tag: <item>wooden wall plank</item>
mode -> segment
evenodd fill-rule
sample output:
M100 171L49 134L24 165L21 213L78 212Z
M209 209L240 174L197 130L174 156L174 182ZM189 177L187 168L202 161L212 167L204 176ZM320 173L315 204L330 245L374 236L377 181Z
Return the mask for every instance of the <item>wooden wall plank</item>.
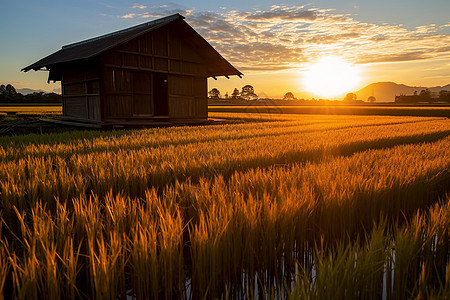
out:
M131 95L104 95L105 105L104 107L105 111L105 120L115 119L130 118L133 116L132 97Z
M166 28L161 28L152 32L153 36L153 53L154 55L163 56L168 56L168 33Z
M102 58L103 64L108 64L112 65L121 66L122 64L122 57L121 53L114 51L108 51L102 55Z
M103 74L104 72L104 78L103 78L105 93L121 93L132 92L132 82L131 84L132 77L132 73L130 70L115 68L105 68Z
M194 87L193 94L195 97L206 98L207 96L207 81L206 77L204 78L195 77L193 78L194 82Z
M171 75L170 74L168 78L169 88L169 95L189 96L193 96L192 83L193 78L189 76Z
M196 97L194 98L195 108L195 113L194 115L199 118L204 118L204 119L208 118L208 102L206 97Z
M154 60L154 69L158 71L168 71L168 59L164 58L155 57Z
M204 61L198 54L195 50L196 49L192 49L187 43L183 42L181 44L181 58L184 62L185 61L200 63L204 63Z
M175 60L170 60L169 63L169 72L174 73L180 73L181 71L181 61Z
M152 95L150 94L134 94L133 97L133 116L136 117L142 116L149 117L153 116L153 106Z
M86 86L85 82L83 82L79 83L63 84L64 94L66 96L82 95L86 95Z
M91 81L87 81L87 94L98 94L100 93L99 82L98 80L93 80Z
M66 116L81 119L88 119L88 110L85 97L71 97L65 99L66 112Z
M148 69L152 69L153 67L152 61L152 57L139 55L139 68Z
M138 67L139 63L138 64L139 56L135 54L123 53L122 54L122 58L123 66Z
M151 33L148 33L140 37L139 38L139 53L151 55L152 53L152 40Z
M88 118L91 120L97 121L101 121L100 108L100 97L98 96L89 96L88 99Z
M181 39L179 35L172 29L170 30L169 31L169 57L173 59L181 59Z
M132 73L133 77L133 93L140 93L151 94L152 92L152 77L150 72L138 72L136 71Z

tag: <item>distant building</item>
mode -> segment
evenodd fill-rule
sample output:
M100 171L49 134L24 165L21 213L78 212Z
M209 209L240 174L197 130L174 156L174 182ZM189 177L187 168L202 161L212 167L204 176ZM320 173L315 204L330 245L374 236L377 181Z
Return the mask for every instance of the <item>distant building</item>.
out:
M417 103L421 102L422 99L421 98L419 95L402 95L398 96L395 96L395 103Z
M401 95L395 97L395 103L404 104L413 104L418 103L416 104L425 103L450 103L450 98L446 98L424 97L419 95Z
M395 98L395 102L398 103L450 103L450 94L449 92L445 90L441 90L439 93L430 91L429 89L425 89L419 92L419 95L416 90L413 95L404 95L396 96Z
M209 43L184 21L184 16L177 14L170 16L112 33L62 47L62 49L24 68L23 71L46 69L50 71L48 80L61 81L63 101L63 119L88 123L111 124L125 124L179 119L206 120L208 115L207 106L207 77L243 75L221 56Z

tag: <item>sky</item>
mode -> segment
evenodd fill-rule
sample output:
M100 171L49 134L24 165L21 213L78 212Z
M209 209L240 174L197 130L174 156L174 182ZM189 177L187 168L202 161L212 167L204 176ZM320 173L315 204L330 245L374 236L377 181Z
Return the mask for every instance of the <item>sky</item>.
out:
M62 0L1 0L0 23L0 84L10 83L17 88L41 89L47 91L60 91L60 83L47 83L48 72L43 71L23 73L20 69L58 50L64 45L122 29L178 12L186 17L186 21L195 29L232 64L244 74L243 78L234 77L228 78L208 79L209 89L216 87L224 94L251 83L259 97L281 98L288 90L298 97L309 97L304 78L312 64L327 56L338 57L350 64L357 66L360 74L355 91L373 82L391 81L414 86L442 86L450 83L450 0L343 0L293 1L239 0L225 1L187 0L175 2L161 1L91 0L66 1Z

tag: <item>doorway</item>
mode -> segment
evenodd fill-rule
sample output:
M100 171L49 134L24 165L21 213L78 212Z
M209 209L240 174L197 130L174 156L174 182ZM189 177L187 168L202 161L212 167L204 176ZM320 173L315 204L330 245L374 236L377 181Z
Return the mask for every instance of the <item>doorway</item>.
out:
M153 88L154 94L153 92L154 117L168 117L169 110L168 105L168 75L165 73L154 72L153 77Z

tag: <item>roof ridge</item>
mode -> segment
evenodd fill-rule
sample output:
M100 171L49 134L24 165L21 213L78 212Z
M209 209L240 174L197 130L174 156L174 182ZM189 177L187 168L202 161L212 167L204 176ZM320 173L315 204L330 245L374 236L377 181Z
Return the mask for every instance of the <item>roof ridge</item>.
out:
M141 28L143 29L147 27L153 26L161 23L170 22L179 19L184 19L184 16L183 16L178 13L172 15L158 19L131 27L121 30L106 34L96 37L77 42L63 46L62 47L61 49L66 49L94 41L102 39L108 37L116 35Z

